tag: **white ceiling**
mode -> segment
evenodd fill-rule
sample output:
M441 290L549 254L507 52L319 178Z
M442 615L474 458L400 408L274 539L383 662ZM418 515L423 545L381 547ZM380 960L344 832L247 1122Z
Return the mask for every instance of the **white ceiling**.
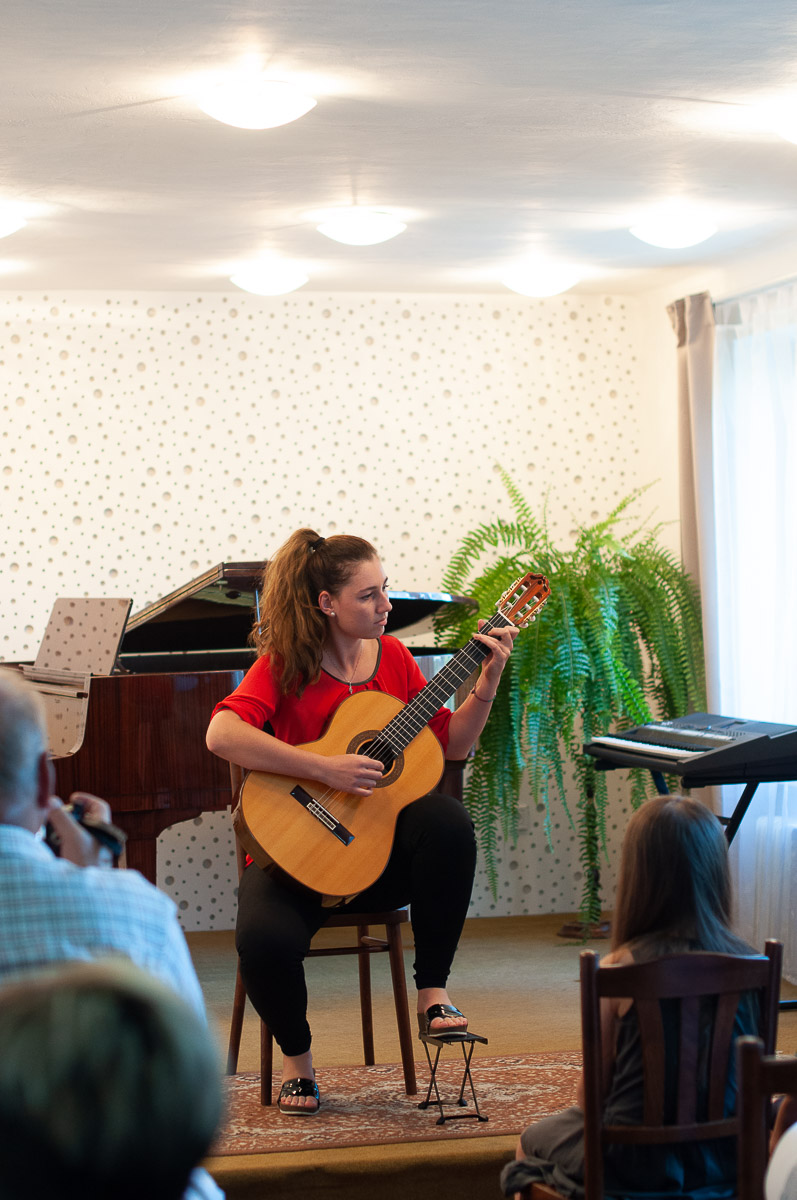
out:
M701 263L717 264L794 234L797 148L757 125L750 106L797 91L797 10L783 0L443 0L288 0L281 5L255 0L5 0L2 11L0 199L20 201L31 213L27 227L0 242L0 287L20 290L61 288L230 290L231 270L266 249L302 263L317 290L504 291L496 278L533 246L589 268L587 288L637 291ZM204 116L185 93L203 73L227 68L252 49L260 51L273 74L302 81L319 100L315 110L291 125L260 133L234 129ZM701 246L679 251L653 249L629 235L626 227L653 204L677 194L715 211L721 231ZM403 213L409 230L379 247L343 247L318 234L306 214L353 200Z

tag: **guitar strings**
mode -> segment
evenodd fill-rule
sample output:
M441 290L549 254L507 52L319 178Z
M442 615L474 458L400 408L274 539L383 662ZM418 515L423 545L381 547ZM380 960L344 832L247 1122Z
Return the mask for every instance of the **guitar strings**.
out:
M424 715L417 716L407 710L423 697L424 701L422 707L426 708L426 701L429 700L430 716L441 706L486 655L487 651L478 642L469 642L463 650L398 713L393 717L368 747L369 757L378 758L383 754L392 758L402 751L427 724L429 719ZM329 788L316 798L332 816L339 816L344 809L351 793ZM450 689L439 682L441 675L458 660L460 665L467 663L467 669L462 672L461 677ZM390 738L390 730L402 735L395 740L400 744L394 745Z
M410 703L400 710L370 744L368 748L369 757L378 758L382 755L396 757L429 722L424 712L417 716L417 708L429 709L430 717L488 653L480 643L472 641L439 673L413 699ZM319 799L331 814L335 815L334 801L339 800L344 801L348 793L329 790ZM452 685L442 682L441 677L445 672L456 677ZM455 662L460 667L460 671L448 671ZM395 742L390 739L391 731L397 735ZM412 705L416 705L416 712L407 712Z
M382 755L393 757L402 752L428 723L429 719L471 673L487 655L488 649L481 643L472 638L439 673L435 675L414 698L399 711L369 745L369 757L378 758ZM337 816L344 810L349 793L329 788L316 798L332 816ZM486 633L499 626L503 628L514 624L498 611L485 624L481 632ZM396 734L396 745L391 740L391 732Z

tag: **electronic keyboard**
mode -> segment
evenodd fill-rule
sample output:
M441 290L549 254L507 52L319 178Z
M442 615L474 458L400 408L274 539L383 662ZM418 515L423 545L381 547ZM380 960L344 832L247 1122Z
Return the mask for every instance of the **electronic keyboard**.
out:
M651 722L595 738L583 747L584 753L594 757L599 770L621 766L636 767L681 776L685 788L749 782L771 782L797 779L797 726L733 718L707 713L692 713L683 717L659 722Z

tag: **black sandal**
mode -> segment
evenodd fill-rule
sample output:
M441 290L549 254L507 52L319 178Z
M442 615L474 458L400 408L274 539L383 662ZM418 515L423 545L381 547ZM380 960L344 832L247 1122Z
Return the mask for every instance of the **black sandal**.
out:
M298 1077L282 1083L278 1100L278 1108L281 1113L288 1115L309 1116L316 1115L320 1109L320 1098L318 1086L315 1080ZM282 1104L286 1097L312 1097L316 1099L317 1103L315 1108Z
M456 1027L442 1027L438 1029L431 1029L431 1022L436 1019L455 1017L461 1017L465 1015L457 1008L449 1004L438 1003L432 1005L423 1013L418 1013L419 1033L431 1036L457 1037L466 1034L468 1029L467 1022L463 1025Z

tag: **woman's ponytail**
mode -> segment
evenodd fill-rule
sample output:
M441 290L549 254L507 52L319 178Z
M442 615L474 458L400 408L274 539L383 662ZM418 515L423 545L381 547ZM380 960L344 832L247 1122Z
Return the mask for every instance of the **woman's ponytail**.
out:
M259 621L255 622L250 638L259 656L269 654L283 693L298 692L319 678L328 621L318 606L318 597L323 590L335 594L347 582L355 566L376 557L376 551L370 543L357 537L338 534L326 539L310 528L303 528L294 532L267 563L264 574Z

